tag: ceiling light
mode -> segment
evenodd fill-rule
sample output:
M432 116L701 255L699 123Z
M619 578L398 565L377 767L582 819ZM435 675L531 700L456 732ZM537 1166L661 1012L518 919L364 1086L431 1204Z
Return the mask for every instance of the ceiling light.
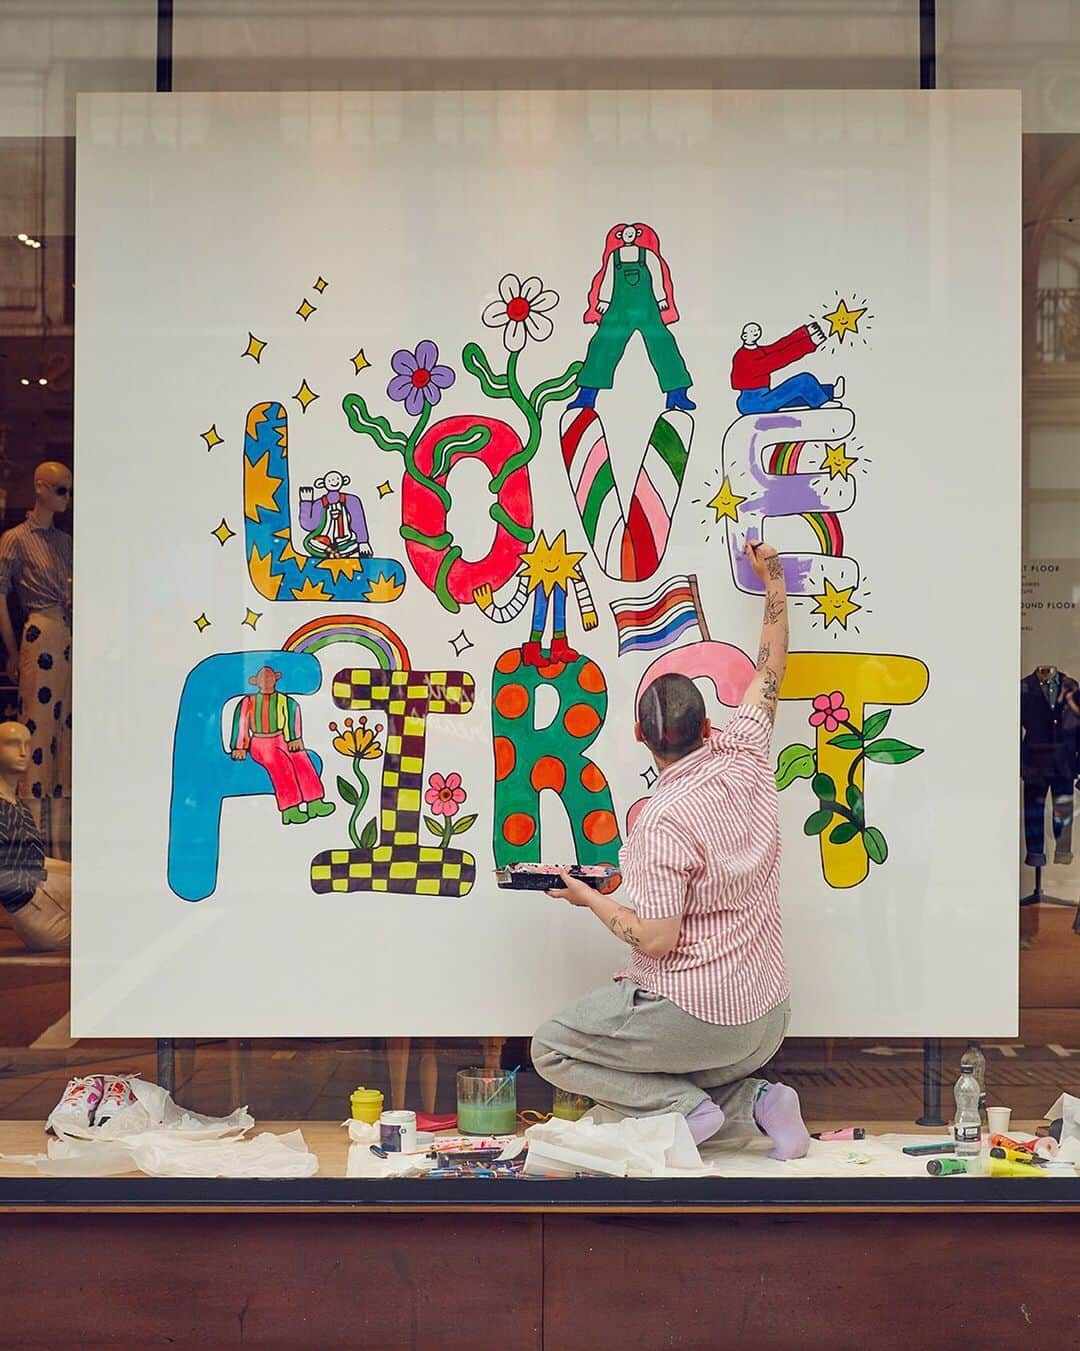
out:
M29 379L25 377L20 379L20 384L27 387L30 383Z
M28 240L28 236L25 232L21 232L15 237L21 242L25 242Z
M39 386L45 386L49 383L46 377L39 377L38 382L37 382Z

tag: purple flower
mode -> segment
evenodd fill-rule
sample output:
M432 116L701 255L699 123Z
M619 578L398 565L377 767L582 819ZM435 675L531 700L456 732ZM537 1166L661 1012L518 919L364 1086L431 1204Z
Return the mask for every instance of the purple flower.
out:
M426 402L433 405L439 402L442 390L448 388L454 383L455 375L450 367L438 364L438 348L432 340L422 340L414 352L404 349L396 351L391 360L391 365L396 374L387 387L387 394L392 400L404 403L406 412L411 416L418 416Z

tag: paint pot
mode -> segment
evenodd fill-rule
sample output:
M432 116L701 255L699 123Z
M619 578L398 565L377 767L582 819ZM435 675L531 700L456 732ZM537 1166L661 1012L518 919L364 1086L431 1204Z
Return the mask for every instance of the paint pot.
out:
M390 1153L416 1153L417 1147L416 1113L410 1110L384 1111L379 1118L380 1138L381 1148Z
M381 1091L360 1086L350 1095L351 1114L353 1119L372 1124L378 1123L382 1114L384 1099Z
M479 1068L470 1068L457 1072L457 1093L458 1127L462 1133L470 1135L503 1135L517 1132L516 1071L489 1071Z
M563 1120L572 1121L579 1120L593 1105L593 1099L555 1087L551 1112L552 1117Z

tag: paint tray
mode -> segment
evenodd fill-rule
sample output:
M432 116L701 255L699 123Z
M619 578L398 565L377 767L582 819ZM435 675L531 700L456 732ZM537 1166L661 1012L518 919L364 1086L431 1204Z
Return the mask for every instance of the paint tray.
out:
M547 865L540 863L517 863L495 869L496 883L502 889L546 890L563 886L558 865ZM613 889L613 881L619 877L619 868L609 864L589 865L563 865L570 876L581 880L603 892Z

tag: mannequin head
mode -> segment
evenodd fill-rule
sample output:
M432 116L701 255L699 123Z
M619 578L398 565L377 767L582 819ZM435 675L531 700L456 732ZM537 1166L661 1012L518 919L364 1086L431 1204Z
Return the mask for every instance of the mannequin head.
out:
M46 461L36 467L34 475L35 506L43 511L59 514L68 509L72 499L72 475L69 469L58 462Z
M17 778L25 772L29 764L31 739L29 730L21 723L13 721L0 722L0 776Z

